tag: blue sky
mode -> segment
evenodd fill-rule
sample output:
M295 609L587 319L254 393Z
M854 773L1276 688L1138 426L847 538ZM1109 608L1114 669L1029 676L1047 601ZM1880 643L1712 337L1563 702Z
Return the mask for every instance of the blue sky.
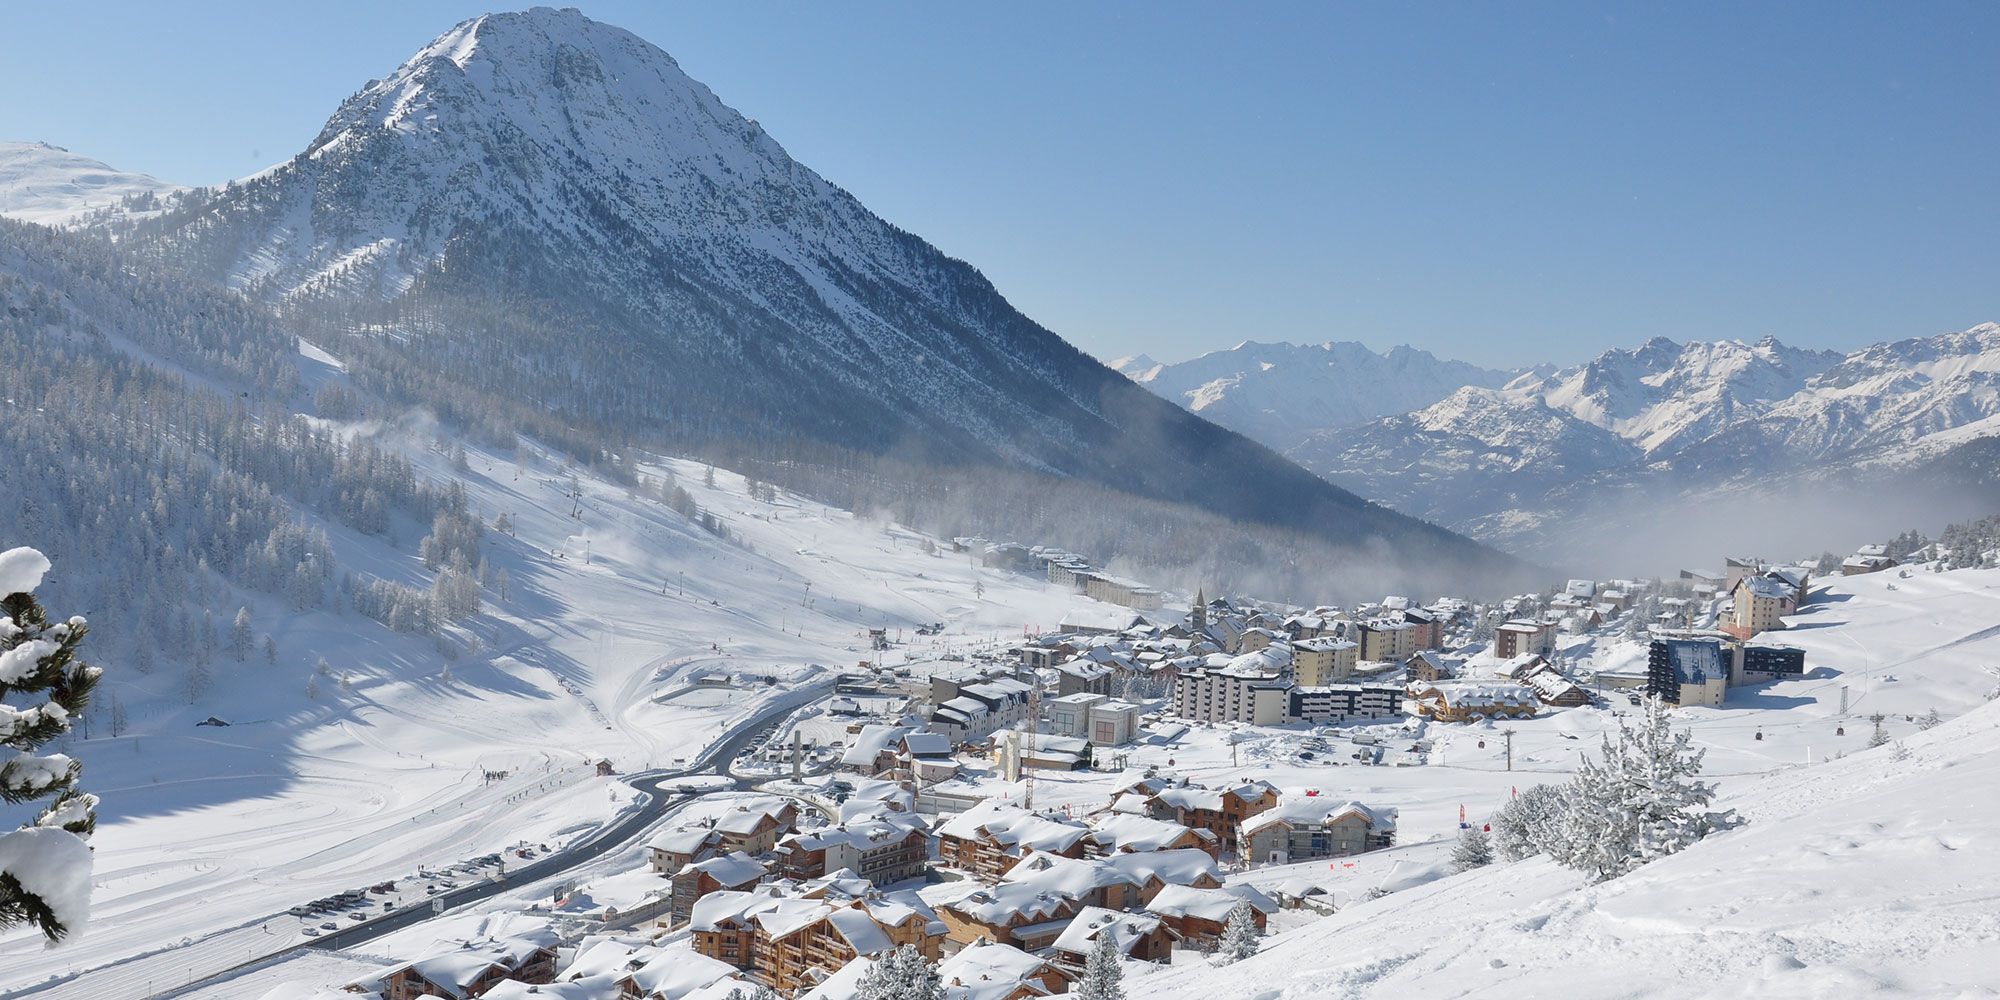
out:
M804 161L890 219L979 266L1025 312L1100 357L1142 351L1170 361L1245 339L1403 343L1494 366L1573 360L1649 337L1754 339L1769 333L1802 345L1846 347L2000 320L2000 72L2000 4L1331 4L685 5L603 2L581 8L655 42ZM303 147L339 100L481 5L455 2L291 4L229 2L191 5L80 3L0 7L0 138L39 139L181 183L215 182L254 171Z

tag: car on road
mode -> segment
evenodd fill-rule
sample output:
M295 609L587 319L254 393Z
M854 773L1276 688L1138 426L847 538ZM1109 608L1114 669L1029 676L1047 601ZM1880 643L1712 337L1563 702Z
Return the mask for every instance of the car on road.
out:
M338 925L331 921L327 921L320 924L319 928L323 930L338 930Z
M349 919L358 922L367 920L369 916L365 913L357 912L349 915Z
M318 936L320 932L316 929L310 926L308 926L303 929L303 933L308 936Z

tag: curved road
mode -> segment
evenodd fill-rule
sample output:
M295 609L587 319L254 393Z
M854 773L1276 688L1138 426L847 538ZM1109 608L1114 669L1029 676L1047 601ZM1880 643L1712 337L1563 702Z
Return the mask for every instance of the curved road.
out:
M641 772L625 778L626 783L644 794L638 806L587 837L514 870L503 878L465 886L436 895L446 911L563 874L629 845L676 806L703 795L748 788L753 781L731 775L728 764L753 743L775 730L792 712L832 690L832 679L802 686L769 705L707 748L689 769ZM25 989L0 991L0 1000L44 995L51 1000L70 995L95 1000L102 992L91 985L94 973L129 965L158 962L168 972L157 981L176 982L172 987L147 994L148 998L173 996L201 988L307 948L339 951L435 917L433 906L417 903L339 930L219 968L199 977L175 975L185 967L173 947L86 970L62 981L43 981ZM670 790L662 786L691 777L712 775L729 779L732 784L693 791Z

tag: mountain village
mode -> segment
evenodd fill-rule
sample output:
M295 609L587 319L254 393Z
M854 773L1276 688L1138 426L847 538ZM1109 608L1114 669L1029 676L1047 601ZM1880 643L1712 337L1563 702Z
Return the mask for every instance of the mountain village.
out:
M1719 571L1683 571L1675 580L1581 580L1486 607L1458 597L1305 608L1198 594L1178 612L1163 591L1094 570L1083 556L1048 548L957 537L939 555L1044 580L1047 586L1096 599L1044 633L890 666L891 654L945 626L868 630L872 653L731 766L757 789L700 805L645 841L645 867L590 883L561 883L556 896L464 939L448 939L348 983L336 996L712 1000L764 990L807 1000L866 1000L863 977L904 948L934 964L951 1000L1026 1000L1078 989L1095 948L1155 966L1216 960L1219 951L1393 889L1344 885L1356 857L1397 847L1400 804L1393 798L1353 799L1334 791L1344 770L1424 768L1461 729L1506 747L1503 768L1513 770L1513 723L1570 711L1639 705L1644 696L1672 705L1726 710L1732 697L1813 672L1804 650L1782 642L1788 621L1811 603L1817 567L1730 557ZM1295 777L1325 773L1328 783L1204 777L1219 752L1235 772L1242 746L1276 742ZM1575 653L1614 636L1644 649L1644 657L1614 669L1581 670ZM1899 563L1871 544L1837 566L1840 577L1889 571Z

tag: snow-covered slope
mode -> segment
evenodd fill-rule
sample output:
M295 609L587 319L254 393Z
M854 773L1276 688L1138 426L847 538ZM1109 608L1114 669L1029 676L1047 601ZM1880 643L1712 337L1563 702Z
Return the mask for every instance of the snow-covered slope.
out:
M0 141L0 215L48 225L62 225L92 210L117 204L129 198L137 199L133 211L145 211L154 203L149 200L173 193L181 188L146 175L118 170L108 165L47 143Z
M360 313L423 330L382 344L430 378L613 432L798 448L802 441L928 462L995 463L1083 478L1124 491L1352 543L1377 537L1434 549L1447 561L1504 562L1470 544L1367 504L1270 453L1155 398L1014 310L978 272L882 219L801 163L647 41L569 10L542 8L466 20L342 104L304 153L250 180L190 194L161 219L129 229L131 245L265 299L347 320Z
M1247 342L1176 364L1160 364L1143 355L1117 360L1111 365L1148 388L1194 412L1284 452L1314 432L1344 427L1426 406L1464 386L1498 387L1516 374L1483 369L1463 362L1442 360L1422 350L1400 345L1380 354L1356 342L1336 342L1308 345Z
M1726 780L1720 806L1736 808L1750 823L1608 883L1593 885L1543 859L1491 866L1353 905L1318 924L1271 939L1259 956L1225 968L1183 967L1145 978L1138 995L1166 997L1232 996L1292 1000L1325 997L1638 998L1987 997L2000 990L2000 921L1990 904L2000 888L2000 798L1977 791L2000 785L2000 703L1989 703L1963 718L1906 738L1907 760L1889 746L1761 778Z
M574 841L631 804L629 790L590 765L608 758L622 774L683 763L744 719L869 656L865 629L884 626L907 643L879 656L920 673L962 665L938 657L1018 635L1024 623L1056 623L1068 613L1110 609L1029 576L985 570L910 531L779 493L771 503L751 499L744 477L682 460L644 461L642 475L672 475L732 536L723 540L659 503L570 466L529 441L505 454L473 446L461 473L432 445L428 427L375 429L418 462L420 476L457 479L483 521L507 513L513 533L485 532L481 558L509 580L485 593L486 611L443 640L394 634L348 609L295 610L274 597L243 595L257 628L276 637L276 662L219 656L212 690L184 698L178 664L141 674L128 656L113 657L100 699L131 719L117 734L103 718L67 751L85 762L85 788L101 795L93 927L59 953L19 928L0 936L0 992L151 951L187 936L203 941L189 965L216 969L299 937L298 921L260 927L261 918L305 899L520 843ZM411 548L312 519L328 531L342 567L421 585L424 569ZM98 996L149 996L144 965L96 970L69 984ZM916 638L914 626L945 623L941 637ZM722 690L694 685L703 676L734 679ZM101 571L58 564L56 574ZM231 725L197 728L210 715Z

